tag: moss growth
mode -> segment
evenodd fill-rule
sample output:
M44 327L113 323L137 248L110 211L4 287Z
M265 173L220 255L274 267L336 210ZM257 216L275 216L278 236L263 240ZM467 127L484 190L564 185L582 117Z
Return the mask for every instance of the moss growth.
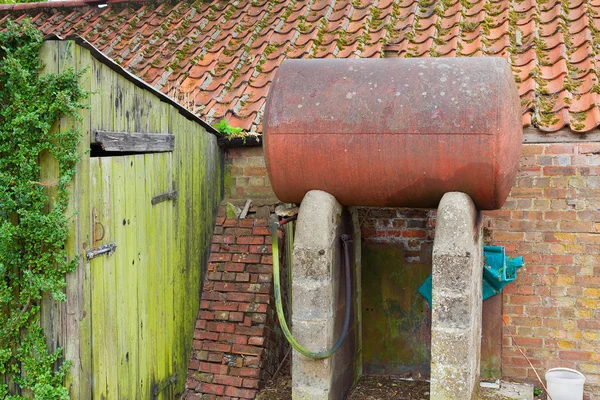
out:
M383 24L383 20L380 19L382 12L378 7L372 6L370 10L369 29L373 31L380 27Z
M296 1L297 0L293 0L289 2L283 14L282 15L282 19L285 23L286 22L293 11Z
M309 30L310 25L307 25L305 22L307 18L306 16L302 15L298 17L299 22L298 27L298 28L301 32L305 32Z
M309 56L309 58L313 58L318 51L323 41L324 34L326 33L327 27L327 21L325 17L321 18L316 38L313 40L313 44L312 44Z
M223 16L225 22L227 22L231 17L237 10L236 6L232 4L225 12Z
M346 30L342 29L338 29L336 32L338 36L336 40L336 45L339 51L340 50L341 50L347 45L347 41L346 37L347 33Z

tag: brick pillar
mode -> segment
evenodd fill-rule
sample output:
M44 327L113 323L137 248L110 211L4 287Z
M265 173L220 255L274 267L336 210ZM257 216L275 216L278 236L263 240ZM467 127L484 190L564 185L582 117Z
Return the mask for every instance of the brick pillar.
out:
M445 194L439 205L433 251L431 369L431 400L469 400L478 398L480 362L482 316L482 236L481 217L469 196L463 193L454 192Z
M208 400L238 398L243 399L254 399L261 382L270 378L283 355L283 341L277 335L278 326L275 318L272 285L272 256L270 232L267 219L254 219L251 213L247 219L225 219L225 207L220 206L211 247L211 254L202 294L200 310L197 321L185 393L183 398Z

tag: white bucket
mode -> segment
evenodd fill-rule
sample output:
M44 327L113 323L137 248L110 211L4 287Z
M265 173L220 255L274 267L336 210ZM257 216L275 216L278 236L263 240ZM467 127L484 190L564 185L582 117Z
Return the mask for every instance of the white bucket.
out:
M547 389L552 400L582 400L585 378L583 374L575 370L567 368L553 368L546 372L545 377L547 384Z

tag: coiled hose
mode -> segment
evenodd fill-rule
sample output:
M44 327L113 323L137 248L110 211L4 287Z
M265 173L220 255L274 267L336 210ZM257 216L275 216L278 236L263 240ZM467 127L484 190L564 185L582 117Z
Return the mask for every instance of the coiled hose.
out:
M279 256L277 231L279 227L294 220L296 218L291 218L278 222L274 222L271 227L272 235L273 268L274 282L274 288L276 308L277 313L280 324L285 337L292 347L301 354L312 359L324 359L333 355L342 345L348 333L350 324L351 310L351 278L349 248L349 243L352 241L349 235L342 235L341 238L344 249L345 263L345 282L346 286L345 307L345 318L343 328L339 338L333 346L329 350L322 352L313 352L305 348L297 342L288 328L283 310L282 303L280 281Z

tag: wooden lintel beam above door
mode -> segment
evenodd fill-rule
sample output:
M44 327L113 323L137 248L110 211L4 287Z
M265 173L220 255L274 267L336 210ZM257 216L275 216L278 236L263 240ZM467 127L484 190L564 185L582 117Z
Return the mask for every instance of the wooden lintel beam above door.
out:
M172 133L148 133L126 132L112 132L96 130L92 136L92 144L100 145L103 151L134 153L159 152L170 152L174 150L175 141Z

